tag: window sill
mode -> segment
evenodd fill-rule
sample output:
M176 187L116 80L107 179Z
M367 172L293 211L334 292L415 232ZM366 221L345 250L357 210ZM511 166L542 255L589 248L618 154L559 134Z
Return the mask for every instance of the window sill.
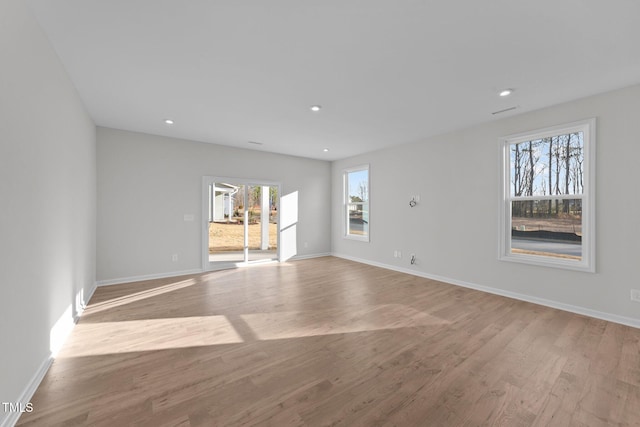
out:
M343 238L348 240L352 240L364 242L369 242L369 237L367 236L349 235L344 235Z
M595 269L593 265L589 265L584 261L567 260L559 259L558 260L542 256L513 254L504 255L499 256L499 260L504 261L546 267L557 268L567 270L595 273Z

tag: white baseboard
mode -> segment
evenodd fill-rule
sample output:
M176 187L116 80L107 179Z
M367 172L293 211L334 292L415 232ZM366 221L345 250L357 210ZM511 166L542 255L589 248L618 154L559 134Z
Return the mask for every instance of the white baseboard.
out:
M53 357L49 356L42 363L27 385L27 386L21 395L15 403L19 403L21 407L25 407L30 401L45 375L53 362ZM9 412L4 415L4 419L0 419L0 427L13 427L18 421L21 414L20 412Z
M299 260L316 258L329 256L333 255L332 254L328 252L326 253L322 253L303 255L296 255L289 259L291 261Z
M99 287L122 284L157 279L168 278L186 275L196 274L205 272L202 268L182 271L146 275L126 277L97 281L95 286ZM314 258L327 256L331 256L331 253L327 252L323 253L304 255L297 255L289 259L290 261Z
M191 269L193 270L188 270L155 274L135 276L112 279L97 281L96 283L97 287L114 285L149 280L167 278L200 273L205 272L201 269Z
M412 275L454 285L515 299L540 305L607 321L637 328L640 328L640 319L631 318L610 313L606 313L591 309L519 293L463 281L395 266L337 253L332 253L332 256L382 268Z
M97 284L98 283L94 282L84 298L83 299L83 304L81 308L81 311L79 310L76 320L77 322L77 317L78 319L88 304L96 290L97 290Z

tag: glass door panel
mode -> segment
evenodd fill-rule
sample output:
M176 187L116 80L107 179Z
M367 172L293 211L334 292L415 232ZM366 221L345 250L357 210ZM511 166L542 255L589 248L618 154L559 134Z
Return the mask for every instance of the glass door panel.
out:
M244 262L244 230L243 226L244 192L244 186L230 183L216 182L209 185L209 261L219 263L233 263Z
M247 185L248 205L248 234L249 246L248 261L260 261L277 259L277 187L264 185Z

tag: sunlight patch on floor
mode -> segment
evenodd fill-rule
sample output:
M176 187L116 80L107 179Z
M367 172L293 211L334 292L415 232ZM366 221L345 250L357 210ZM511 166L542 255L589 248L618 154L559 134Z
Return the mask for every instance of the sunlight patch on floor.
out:
M177 282L134 293L128 294L124 296L118 297L101 302L89 305L85 310L86 315L90 315L123 305L164 294L170 292L182 289L193 285L198 282L194 279L188 279Z
M242 343L243 339L224 315L192 317L149 319L113 322L93 323L79 323L74 330L72 335L59 354L60 358L149 351L226 344Z
M358 308L353 306L331 310L282 312L246 314L240 316L253 331L256 337L261 340L270 340L325 335L373 331L449 324L450 322L403 305L397 304L384 304L373 307Z
M221 315L169 318L147 319L111 322L79 323L58 357L65 358L198 347L241 343L256 340L267 340L290 339L327 335L378 331L395 329L445 325L451 322L401 304L383 304L370 307L349 306L326 310L255 313L238 315L234 323L234 318Z

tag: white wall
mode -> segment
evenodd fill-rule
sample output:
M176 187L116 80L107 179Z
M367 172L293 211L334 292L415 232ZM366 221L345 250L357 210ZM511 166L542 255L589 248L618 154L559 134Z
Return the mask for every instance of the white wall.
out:
M95 237L96 189L95 128L52 47L22 0L3 0L0 4L0 343L0 402L16 402L29 386L32 379L46 364L50 354L50 333L55 324L64 336L81 303L93 290L95 283ZM0 408L0 423L10 422L9 415Z
M207 175L276 181L282 183L282 196L298 191L299 211L297 229L297 256L321 254L330 252L330 163L328 162L163 137L99 127L97 135L98 145L98 177L97 276L99 283L141 276L166 274L201 269L202 177ZM184 222L184 214L194 214L195 222ZM178 261L173 263L170 256L178 253Z
M640 258L640 204L637 161L640 157L640 139L637 129L640 106L640 85L517 116L428 139L422 142L374 152L332 163L332 251L336 254L413 271L423 275L438 276L464 283L483 286L626 318L618 320L640 325L640 304L630 301L630 288L640 289L637 269ZM591 117L597 117L597 251L597 273L593 274L503 262L498 261L501 155L498 138L506 135L573 121ZM370 163L371 185L371 243L346 240L342 237L342 169ZM411 194L421 195L421 203L412 209L407 205ZM419 265L411 266L407 255L416 252ZM393 249L402 250L404 257L400 259L393 257Z

